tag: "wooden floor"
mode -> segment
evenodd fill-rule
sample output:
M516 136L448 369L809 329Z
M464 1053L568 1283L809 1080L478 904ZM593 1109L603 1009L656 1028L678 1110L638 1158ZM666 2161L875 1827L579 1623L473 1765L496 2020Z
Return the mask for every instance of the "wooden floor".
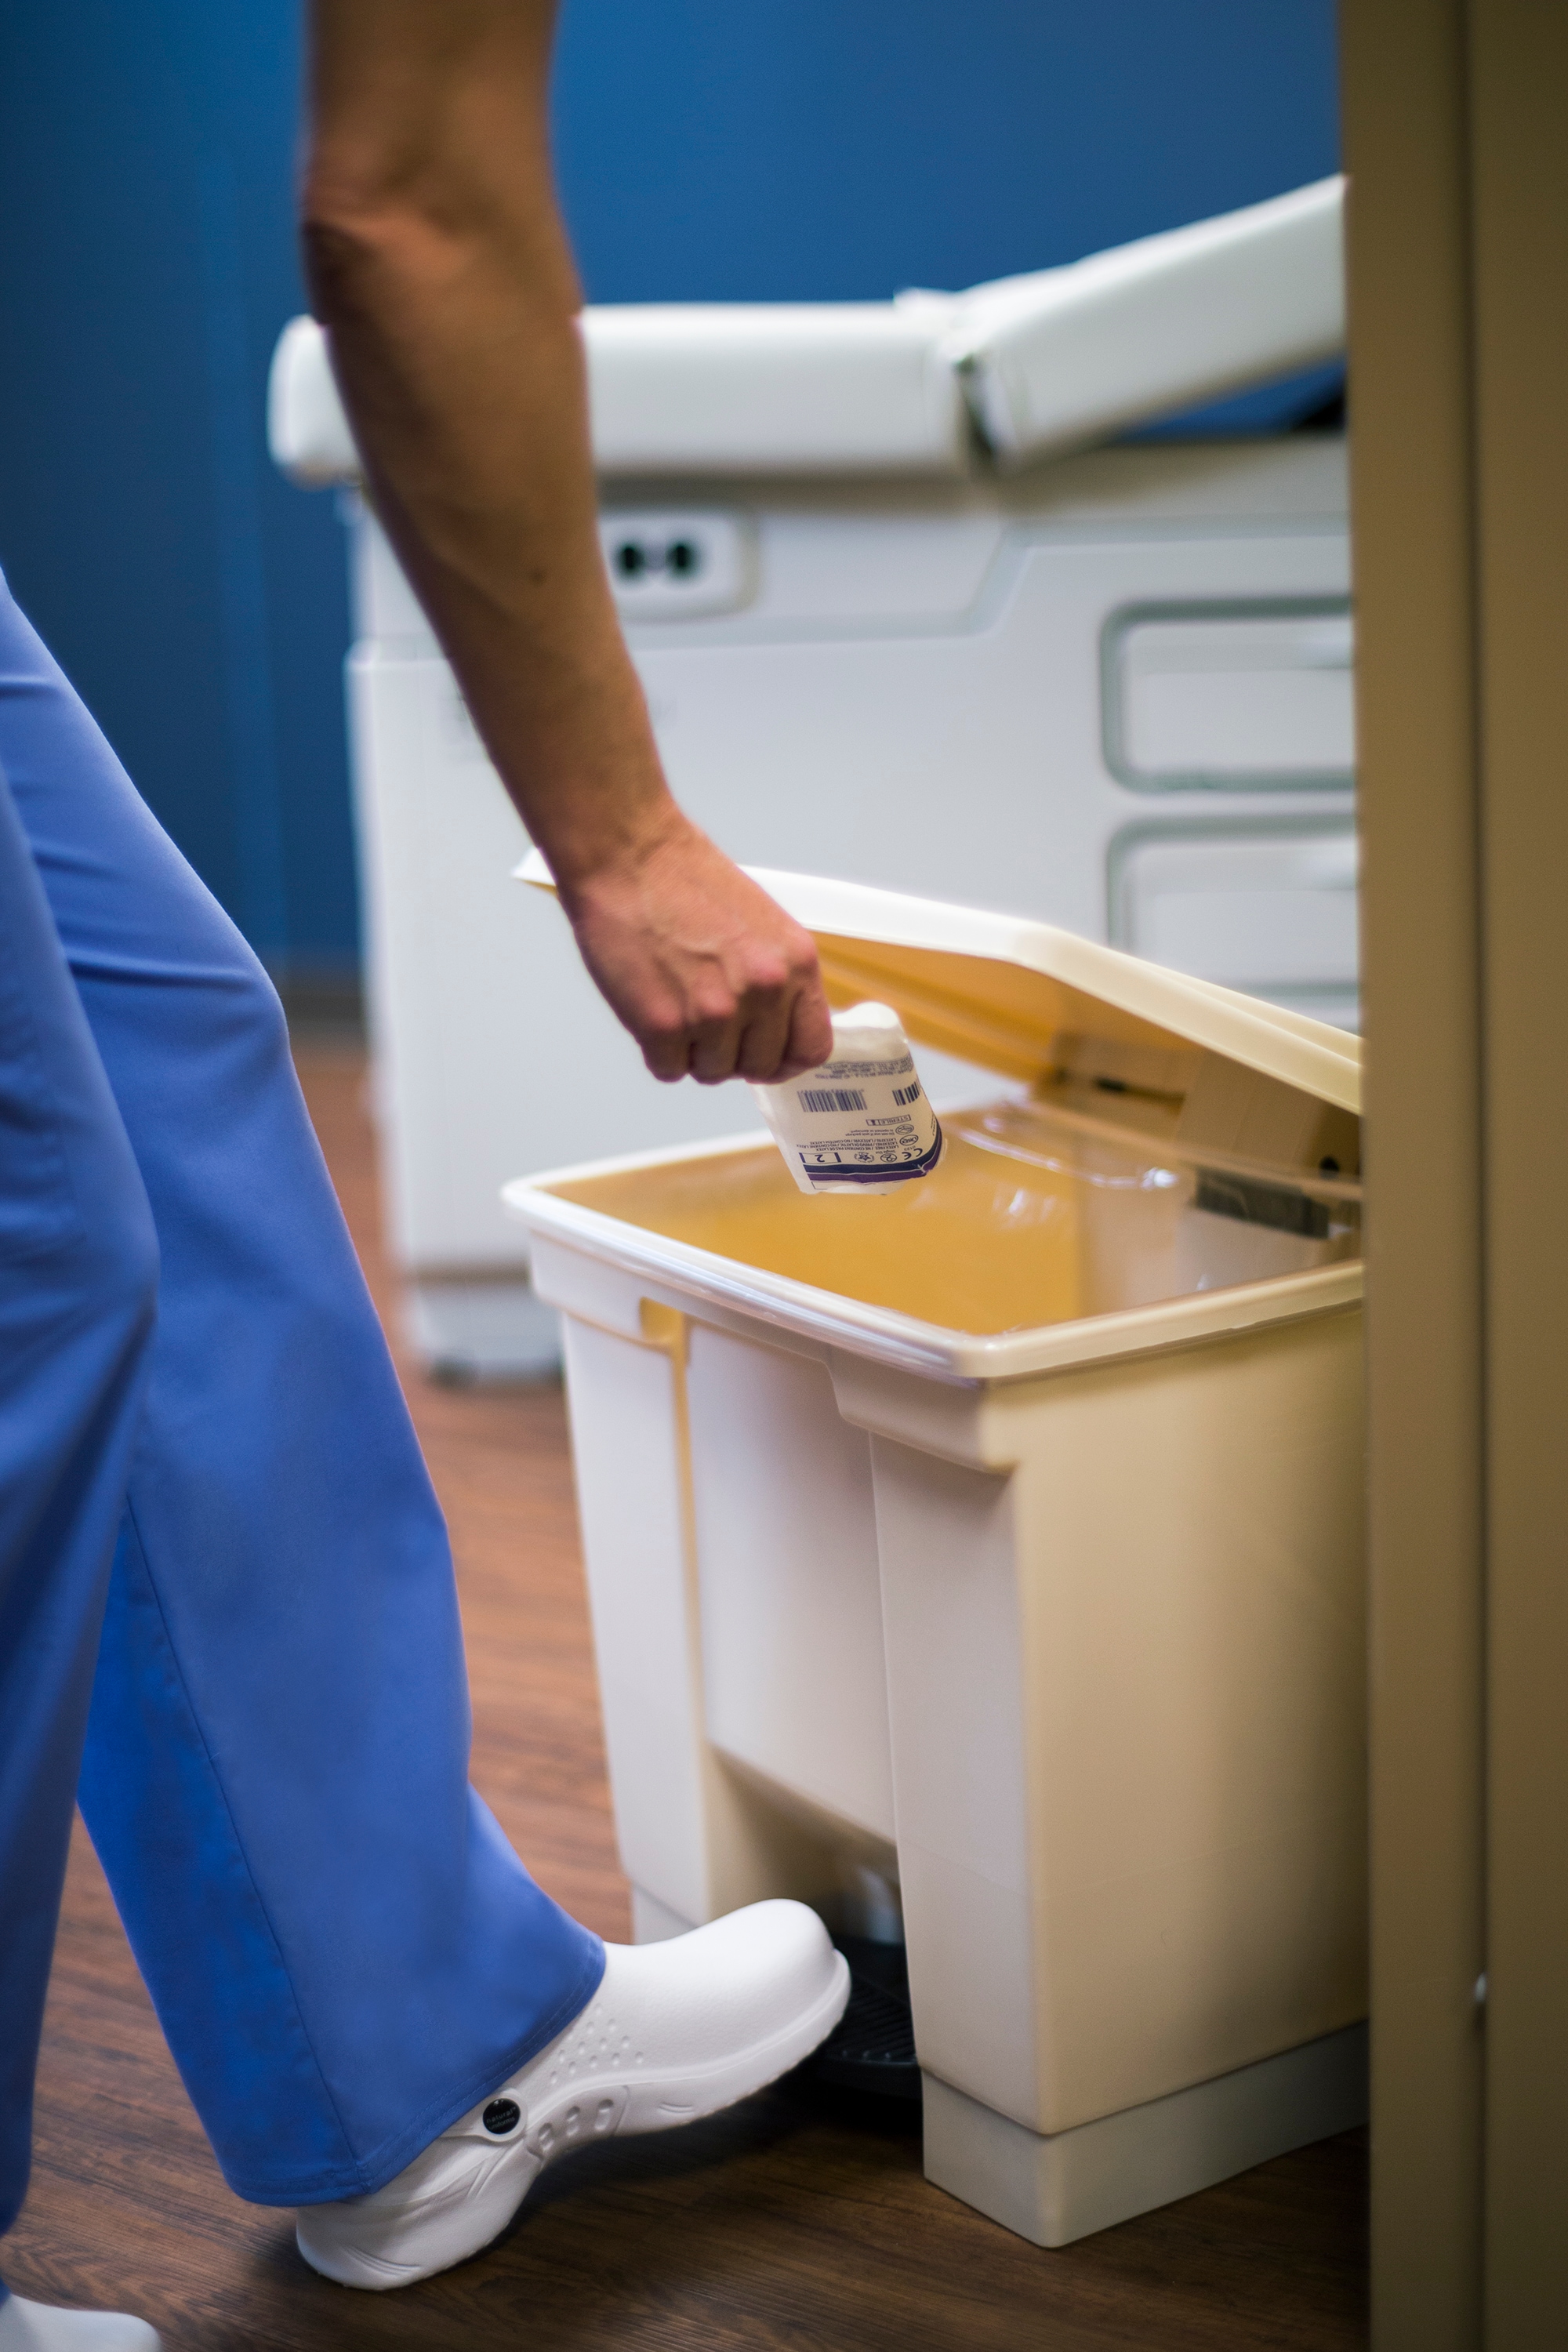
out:
M1365 2148L1360 2134L1308 2150L1056 2254L1036 2250L924 2183L910 2123L793 2082L682 2135L594 2149L546 2179L504 2242L454 2273L384 2298L357 2294L321 2281L296 2257L288 2215L239 2204L224 2187L162 2043L90 1850L78 1838L62 1926L40 2077L34 2188L4 2263L16 2291L46 2300L117 2305L144 2313L184 2352L420 2347L597 2352L948 2352L948 2347L1015 2351L1322 2352L1363 2345ZM453 1392L426 1383L404 1362L405 1384L454 1534L475 1690L475 1779L524 1856L553 1895L608 1937L627 1934L626 1888L616 1866L559 1390ZM301 1052L309 1098L373 1286L386 1310L360 1063L346 1049Z

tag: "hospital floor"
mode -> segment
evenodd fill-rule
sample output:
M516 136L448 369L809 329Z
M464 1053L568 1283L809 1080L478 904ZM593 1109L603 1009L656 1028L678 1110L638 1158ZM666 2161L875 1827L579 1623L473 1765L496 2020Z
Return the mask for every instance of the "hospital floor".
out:
M1034 2249L924 2182L912 2119L791 2081L679 2136L595 2149L546 2178L503 2242L452 2273L383 2299L324 2283L296 2256L288 2216L239 2204L224 2187L164 2049L89 1848L79 1832L68 1888L40 2072L34 2188L6 2252L6 2275L24 2295L131 2307L156 2322L171 2352L385 2352L414 2346L474 2352L524 2344L533 2352L1331 2352L1365 2344L1365 2135L1329 2141L1058 2253ZM561 1395L556 1386L484 1392L437 1388L402 1360L410 1402L454 1535L475 1693L475 1780L548 1889L606 1937L627 1935L626 1888L616 1864ZM379 1305L388 1310L360 1056L343 1042L303 1040L298 1055L315 1120Z

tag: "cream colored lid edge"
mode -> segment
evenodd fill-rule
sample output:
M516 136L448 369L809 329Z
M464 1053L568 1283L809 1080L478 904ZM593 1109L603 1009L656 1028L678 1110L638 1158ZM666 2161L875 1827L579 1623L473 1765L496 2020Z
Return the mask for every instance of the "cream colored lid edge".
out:
M868 944L985 959L1038 972L1324 1101L1359 1114L1362 1107L1361 1042L1352 1034L1299 1014L1285 1015L1258 1000L1177 972L1043 923L837 880L748 866L752 878L812 932L865 940ZM514 870L515 878L545 889L554 888L547 864L536 849Z

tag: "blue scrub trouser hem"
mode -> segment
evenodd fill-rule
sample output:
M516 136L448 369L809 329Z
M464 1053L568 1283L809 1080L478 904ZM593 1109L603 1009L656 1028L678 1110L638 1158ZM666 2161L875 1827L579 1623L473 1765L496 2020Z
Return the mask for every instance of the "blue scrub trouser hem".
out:
M595 1938L595 1953L578 1985L531 2034L458 2085L454 2091L357 2165L323 2174L318 2169L307 2183L294 2182L224 2171L228 2187L244 2200L260 2206L287 2207L334 2202L343 2198L370 2194L387 2184L449 2126L535 2057L586 2009L602 1981L605 1962L604 1945Z

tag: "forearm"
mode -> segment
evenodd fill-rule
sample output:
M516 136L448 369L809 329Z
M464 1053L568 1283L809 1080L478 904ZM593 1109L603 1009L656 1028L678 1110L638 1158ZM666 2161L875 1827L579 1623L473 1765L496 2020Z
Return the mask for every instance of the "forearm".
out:
M621 637L597 543L575 278L556 216L541 122L516 100L545 77L550 11L542 5L478 13L457 8L429 31L427 8L371 0L383 35L400 15L417 24L421 38L468 44L470 55L420 63L420 43L365 38L365 0L331 0L317 15L314 124L303 214L308 269L377 509L445 646L500 776L567 892L595 866L654 841L673 817L638 684Z
M665 782L640 688L621 637L598 543L575 278L551 185L546 99L553 0L313 0L310 145L303 205L307 268L378 512L446 648L501 779L553 869L587 969L659 1076L775 1078L822 1059L831 1034L812 940L680 814Z

